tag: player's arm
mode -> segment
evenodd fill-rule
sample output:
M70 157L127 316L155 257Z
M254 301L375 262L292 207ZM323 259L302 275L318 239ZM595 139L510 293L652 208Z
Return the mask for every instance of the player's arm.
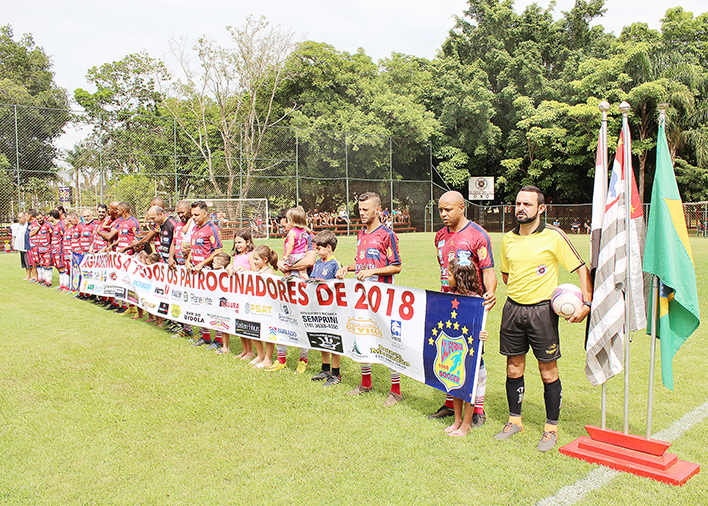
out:
M401 272L402 268L402 264L393 264L384 267L380 267L372 269L365 269L360 271L356 274L356 278L361 281L375 275L380 276L392 276L397 274Z
M592 292L593 290L591 277L586 265L584 264L576 270L578 271L580 288L583 296L583 301L590 304L592 300ZM590 313L591 309L588 304L583 304L567 321L571 323L582 322Z
M487 310L490 310L494 307L496 300L495 292L497 287L497 282L496 275L493 268L489 266L489 268L482 269L482 280L486 291L483 295L484 299L484 304Z
M356 268L356 264L354 263L349 265L342 267L338 270L336 274L336 278L340 279L344 279L348 272L354 272Z

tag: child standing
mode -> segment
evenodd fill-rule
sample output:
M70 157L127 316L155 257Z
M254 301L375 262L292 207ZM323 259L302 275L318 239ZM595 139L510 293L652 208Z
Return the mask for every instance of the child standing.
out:
M323 280L334 279L338 270L342 267L340 263L333 255L337 245L337 237L332 231L326 230L316 234L313 240L318 255L318 259L314 265L310 278ZM322 351L322 371L318 374L312 377L312 381L325 381L324 386L331 386L341 383L340 363L341 359L340 355Z
M214 342L206 349L216 349L216 354L225 354L229 352L229 344L230 334L224 333L220 330L216 330ZM227 253L217 253L212 260L212 270L223 270L230 266L231 258ZM221 346L218 346L220 342Z
M253 249L252 257L254 268L257 274L275 274L273 269L277 269L278 255L266 245L259 245ZM250 363L257 368L264 368L268 370L273 366L273 353L276 346L272 343L267 343L264 350L263 342L259 340L254 340L254 344L258 355Z
M487 375L483 359L481 359L478 377L474 411L470 403L455 397L454 402L455 422L444 430L450 437L464 436L471 430L472 426L481 426L484 422L485 414L483 409ZM448 281L451 292L463 295L482 297L482 289L476 267L469 258L454 258L448 264ZM485 342L488 336L487 331L481 330L479 336L480 341Z
M303 209L299 207L289 209L286 213L286 217L288 221L288 225L291 227L287 234L285 241L283 260L288 267L291 267L299 261L304 258L307 251L310 232L307 226L307 216ZM296 271L290 270L291 274L306 278L307 274L304 270Z
M141 260L146 266L153 265L162 261L161 256L157 253L152 253L144 256ZM143 309L138 306L137 309L137 315L132 318L135 320L139 320L143 318L144 314ZM146 322L157 321L151 317ZM158 317L158 321L162 321L162 317Z
M232 262L227 268L228 273L231 275L238 271L245 270L254 270L253 260L253 256L252 252L254 248L250 229L240 229L235 233L234 240L234 246L232 252L233 258ZM240 360L249 360L253 359L255 355L253 349L253 340L241 336L242 351L239 355ZM228 352L228 336L224 342L224 347L222 353Z

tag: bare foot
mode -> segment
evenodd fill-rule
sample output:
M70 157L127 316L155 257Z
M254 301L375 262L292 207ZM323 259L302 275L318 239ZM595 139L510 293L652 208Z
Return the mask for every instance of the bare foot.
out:
M272 366L272 361L265 359L264 359L256 365L256 368L268 368Z
M448 434L449 436L454 437L460 437L465 436L469 433L470 429L469 427L467 428L461 427L456 430L449 433Z
M239 358L244 359L245 355L246 357L246 352L245 350L241 352L238 356Z
M249 354L248 354L241 356L241 360L250 360L254 358L255 356L255 354L251 353Z
M448 433L448 434L453 432L459 429L461 425L461 421L460 423L454 423L444 429L444 432Z
M144 321L147 323L151 323L156 321L156 319L152 317L149 318Z
M254 359L249 362L249 365L251 365L255 366L262 362L263 360L263 359L257 356Z

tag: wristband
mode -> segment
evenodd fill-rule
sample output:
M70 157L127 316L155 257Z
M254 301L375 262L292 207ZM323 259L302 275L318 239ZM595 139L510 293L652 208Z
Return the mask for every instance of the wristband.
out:
M592 302L590 301L583 301L583 305L586 306L590 307L591 309L591 306Z

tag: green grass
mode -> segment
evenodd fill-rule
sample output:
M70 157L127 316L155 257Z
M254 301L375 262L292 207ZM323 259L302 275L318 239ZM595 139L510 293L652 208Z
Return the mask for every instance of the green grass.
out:
M24 283L16 255L0 257L0 295L3 323L0 363L0 504L157 504L181 505L202 504L532 504L581 478L596 466L552 452L542 455L535 449L545 418L541 381L533 367L527 373L524 419L527 431L502 444L491 439L507 419L504 360L498 353L498 326L506 289L500 281L497 306L489 317L487 424L464 438L447 438L442 431L446 423L425 418L441 404L442 393L403 377L404 401L393 408L381 408L389 384L386 368L374 365L375 393L354 398L343 395L359 381L358 365L343 360L343 384L328 391L309 379L319 368L319 357L312 351L307 376L293 376L296 356L289 356L289 372L270 374L252 369L232 356L220 357L146 325L46 289ZM584 434L584 424L599 424L600 388L591 388L584 374L583 325L561 324L562 358L559 362L564 389L564 405L561 413L560 444L565 444ZM705 324L687 342L674 359L675 393L661 386L659 360L655 388L654 431L659 431L708 400ZM679 505L708 503L708 480L704 471L679 488L624 474L577 504ZM439 285L432 234L401 234L402 271L396 283L434 290ZM644 435L648 376L648 337L637 332L632 343L631 433ZM704 421L676 440L670 451L705 466L708 424ZM692 238L703 314L707 315L708 278L701 267L708 264L708 241ZM621 430L623 406L621 377L609 382L608 427ZM336 255L345 264L353 261L354 238L341 238ZM587 235L572 239L587 258ZM564 273L560 282L577 282L577 276ZM492 235L497 258L501 234ZM268 242L282 252L282 241Z

